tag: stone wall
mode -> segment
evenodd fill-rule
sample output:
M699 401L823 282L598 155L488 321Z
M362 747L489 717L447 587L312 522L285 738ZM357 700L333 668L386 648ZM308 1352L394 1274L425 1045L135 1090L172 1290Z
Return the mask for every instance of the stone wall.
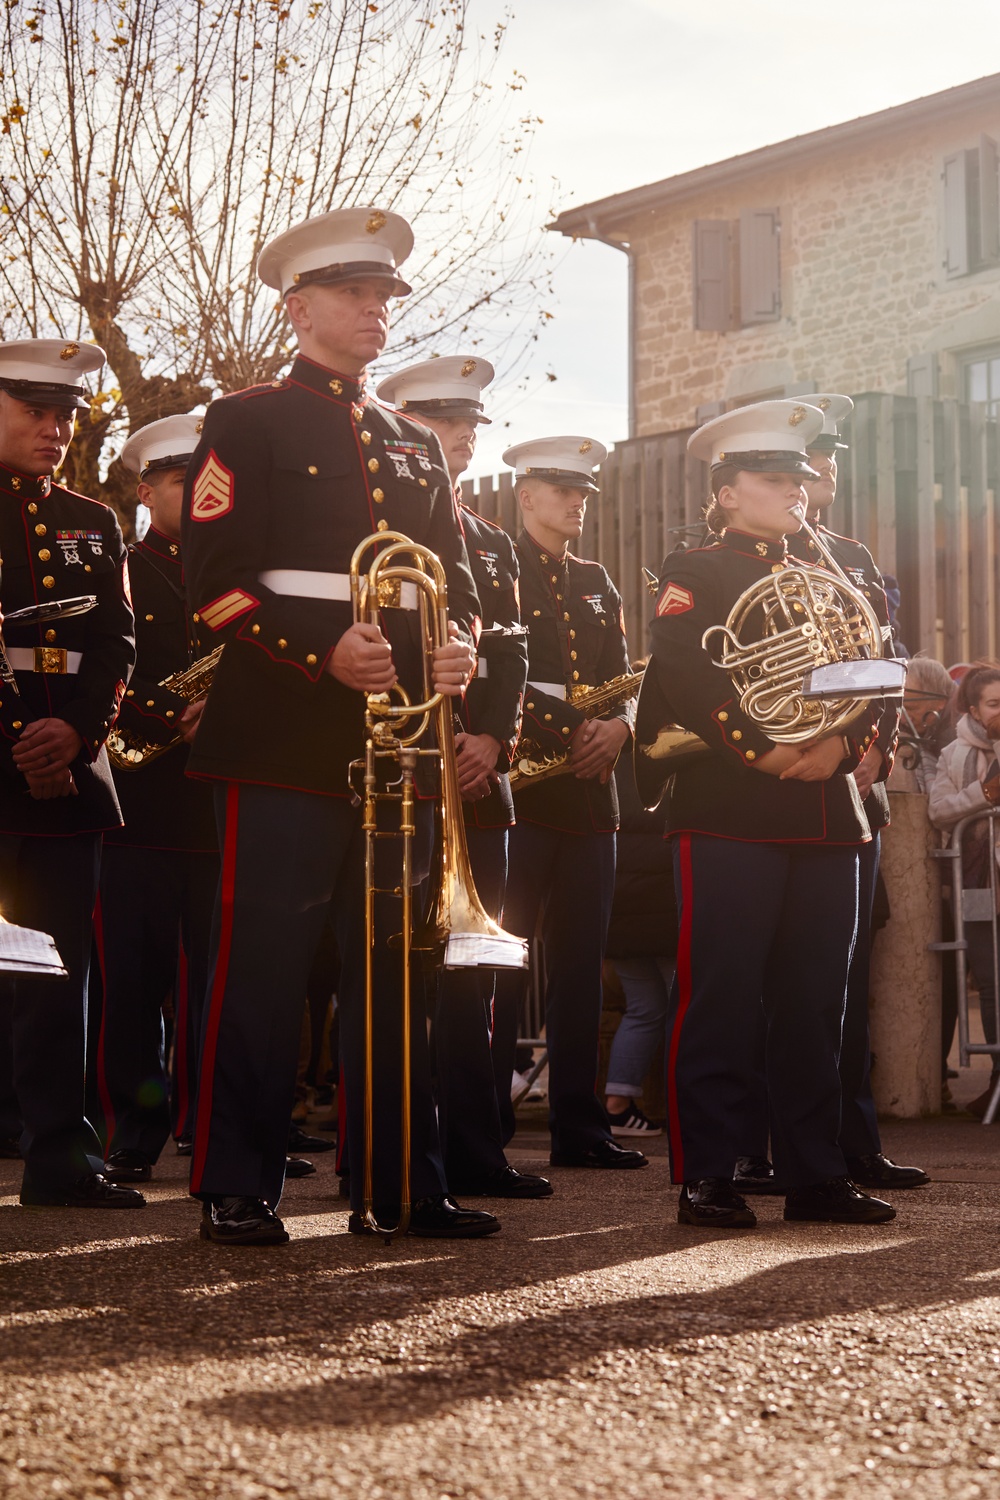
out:
M907 357L932 350L943 351L941 395L960 395L952 351L1000 340L1000 267L952 280L944 279L942 162L948 152L977 145L981 131L1000 137L1000 106L988 113L981 108L957 113L950 123L881 138L866 148L831 148L795 169L753 171L740 186L689 197L615 227L635 247L637 278L636 387L637 431L640 436L693 424L699 403L772 392L785 386L815 381L818 389L905 393ZM741 209L781 208L782 317L779 322L723 333L694 330L692 324L692 224L695 219L738 219Z

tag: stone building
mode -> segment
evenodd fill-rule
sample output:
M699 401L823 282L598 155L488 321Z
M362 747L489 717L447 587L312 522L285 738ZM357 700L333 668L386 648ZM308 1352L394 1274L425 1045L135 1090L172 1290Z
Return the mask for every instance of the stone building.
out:
M1000 74L568 210L551 227L569 236L597 238L617 245L630 256L631 432L635 437L681 429L730 406L761 398L823 390L942 397L1000 405L1000 224L996 147L1000 138Z

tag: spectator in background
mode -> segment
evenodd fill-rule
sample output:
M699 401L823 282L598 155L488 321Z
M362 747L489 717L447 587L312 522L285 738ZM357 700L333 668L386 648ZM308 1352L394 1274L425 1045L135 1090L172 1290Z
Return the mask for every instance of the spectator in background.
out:
M895 576L888 574L883 574L882 579L886 599L895 655L900 658L909 658L912 654L900 637L897 618L901 600L901 592L898 580Z
M625 993L626 1009L611 1045L605 1101L612 1132L616 1136L650 1136L662 1134L662 1126L648 1119L640 1103L644 1079L652 1067L659 1044L666 1036L666 1019L677 944L677 930L671 849L664 837L664 816L643 808L635 782L632 757L620 758L615 773L621 819L614 893L607 951Z
M960 820L1000 805L1000 663L978 663L961 678L956 703L961 712L955 739L942 750L928 799L931 820L947 837ZM968 969L979 990L982 1025L987 1043L994 1044L997 1039L993 922L988 919L965 921ZM981 820L966 829L962 839L962 875L965 888L987 888L993 883L990 864L1000 861L1000 825ZM995 1059L988 1088L967 1106L970 1113L982 1118L1000 1073Z
M908 661L904 693L901 736L917 754L913 769L920 791L929 793L939 758L944 747L955 738L955 713L953 707L955 684L944 665L935 659L918 655Z

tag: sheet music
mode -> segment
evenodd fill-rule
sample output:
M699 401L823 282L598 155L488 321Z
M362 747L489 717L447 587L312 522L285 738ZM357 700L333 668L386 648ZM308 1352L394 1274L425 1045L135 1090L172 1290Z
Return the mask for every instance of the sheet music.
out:
M68 976L53 938L45 933L11 924L0 918L0 973L19 973L58 976Z

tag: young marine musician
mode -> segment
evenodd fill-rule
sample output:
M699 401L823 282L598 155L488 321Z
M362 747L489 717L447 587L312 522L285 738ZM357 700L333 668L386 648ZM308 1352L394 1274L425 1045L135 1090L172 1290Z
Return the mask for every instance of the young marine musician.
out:
M381 382L376 394L437 433L456 493L485 632L496 626L513 633L481 637L478 668L459 711L462 725L456 745L467 844L476 890L492 918L501 920L507 879L508 834L515 817L508 773L520 728L528 650L520 626L517 557L507 533L461 503L459 480L472 461L478 426L488 422L481 395L495 374L489 361L470 356L434 358L409 367ZM444 970L439 974L435 1029L438 1110L447 1179L456 1192L531 1199L551 1195L547 1179L518 1171L506 1161L490 1048L496 974L490 970Z
M708 517L718 538L710 547L669 555L660 580L650 670L671 719L702 737L709 753L680 766L667 786L667 832L673 840L680 933L667 1058L668 1117L673 1178L682 1185L677 1219L701 1227L752 1227L757 1220L731 1181L755 1102L758 1017L763 1006L775 1174L786 1191L785 1218L870 1224L894 1218L893 1208L853 1187L839 1142L841 1092L838 1059L849 962L857 926L858 849L871 838L853 773L876 737L872 716L806 745L779 744L742 709L734 683L702 642L707 629L724 625L732 607L748 588L789 568L786 534L800 520L805 502L802 480L815 477L804 452L823 427L823 414L794 400L745 407L708 422L689 441L691 453L711 463L713 500Z
M104 1174L101 1144L85 1113L84 1090L87 992L102 832L119 826L121 818L105 747L135 659L125 546L111 509L53 482L72 439L75 413L88 408L82 379L104 365L104 351L93 345L52 338L0 343L0 545L5 642L17 685L0 684L0 908L7 919L53 936L69 978L0 978L0 1023L12 1055L13 1085L21 1120L22 1205L137 1209L146 1201L136 1190L111 1183ZM36 625L15 624L9 616L18 609L93 595L96 608Z
M616 758L631 738L631 706L625 701L590 719L571 699L574 688L598 687L630 672L620 596L602 565L575 556L569 549L582 533L588 497L596 492L592 469L608 452L595 440L577 436L547 438L520 444L505 451L504 460L513 466L523 525L517 541L523 621L528 629L529 668L522 733L544 752L566 756L565 772L516 791L517 826L512 830L505 922L509 930L533 938L539 922L545 958L545 1022L548 1053L551 1155L553 1166L606 1169L644 1167L647 1158L613 1140L606 1111L596 1093L604 952L613 895L618 807L612 774ZM493 1053L505 1140L515 1133L510 1091L525 982L523 974L499 973Z
M208 977L209 939L219 871L218 848L211 787L185 776L188 752L205 699L195 703L159 683L209 654L215 643L207 626L194 624L185 599L180 529L186 468L199 439L202 419L196 415L171 415L136 430L124 445L121 462L138 478L138 497L152 517L144 537L130 548L130 573L136 622L136 668L123 701L113 743L142 747L172 746L130 769L112 766L125 823L105 837L102 861L99 942L103 984L103 1008L97 1058L97 1092L104 1114L107 1176L119 1182L147 1180L171 1132L186 1155L193 1131L202 1004ZM175 1023L169 1080L164 1052L163 1002L173 994Z
M188 772L214 781L222 855L190 1187L203 1202L202 1236L224 1243L282 1244L288 1237L277 1215L308 975L326 913L331 909L343 964L339 998L352 1200L351 1232L362 1234L365 917L362 816L348 785L350 763L363 756L365 693L387 692L400 679L419 692L424 664L404 599L381 613L381 625L353 621L348 572L355 547L376 531L399 531L437 554L447 572L451 638L435 649L431 676L437 691L459 698L476 666L472 633L478 605L450 482L437 440L426 429L371 402L365 390L366 366L386 345L391 300L410 291L397 269L413 245L405 220L374 208L336 210L295 226L263 248L257 274L283 298L300 348L287 377L212 404L187 478L183 533L190 599L199 617L225 646L191 754ZM399 928L398 902L376 897L374 1180L379 1221L395 1220L399 1206L399 961L387 939ZM431 1094L424 1026L412 1025L412 1234L468 1238L499 1228L494 1216L458 1207L447 1194ZM399 883L398 861L378 879L380 886Z

